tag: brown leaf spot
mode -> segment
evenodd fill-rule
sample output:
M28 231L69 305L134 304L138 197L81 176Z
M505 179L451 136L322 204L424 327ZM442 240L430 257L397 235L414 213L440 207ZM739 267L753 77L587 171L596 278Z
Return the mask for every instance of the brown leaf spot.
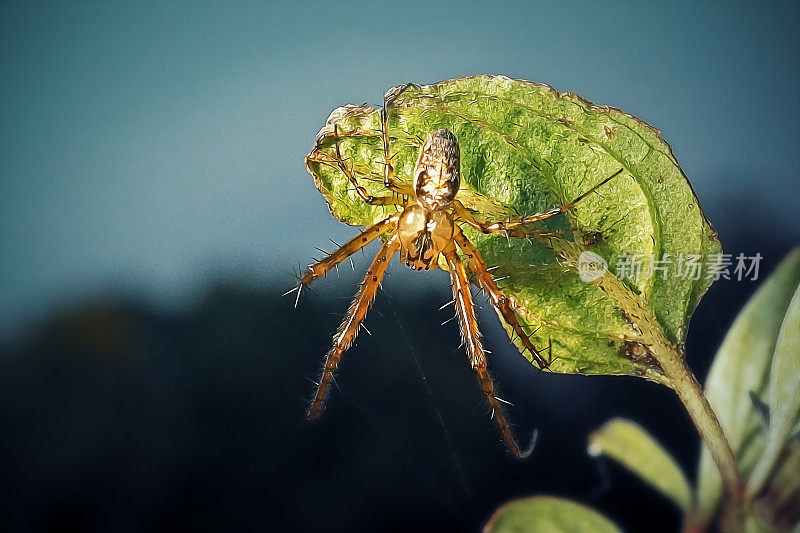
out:
M638 342L626 341L620 346L620 355L640 365L652 368L661 369L659 364L647 345Z

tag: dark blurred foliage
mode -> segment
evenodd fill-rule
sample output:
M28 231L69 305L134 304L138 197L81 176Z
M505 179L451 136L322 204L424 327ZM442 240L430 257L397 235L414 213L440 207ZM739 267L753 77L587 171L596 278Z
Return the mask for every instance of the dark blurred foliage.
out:
M316 424L305 423L304 412L316 376L359 274L350 272L318 284L319 293L293 309L293 298L279 296L287 287L267 287L234 278L210 284L200 302L180 315L156 311L131 299L109 297L55 312L53 318L0 356L0 511L7 529L26 531L249 530L306 531L477 531L499 503L540 492L565 496L595 506L629 531L677 531L681 517L670 503L613 463L586 455L586 436L611 417L632 417L665 444L691 476L696 466L699 439L675 396L666 388L635 378L546 375L535 370L510 345L490 308L480 314L501 395L517 404L507 410L524 441L534 426L540 433L535 453L527 461L516 461L505 450L462 349L455 320L441 327L451 310L436 311L446 299L446 277L439 271L443 291L425 295L386 281L368 321L372 337L363 333L343 360L326 416ZM688 340L690 363L702 379L725 330L757 283L720 281L698 308ZM789 248L762 245L764 276Z

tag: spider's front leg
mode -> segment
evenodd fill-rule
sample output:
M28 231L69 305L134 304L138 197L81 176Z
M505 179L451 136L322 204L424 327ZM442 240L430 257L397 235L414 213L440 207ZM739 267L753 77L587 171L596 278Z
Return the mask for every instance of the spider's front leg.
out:
M455 200L451 204L460 219L475 229L487 234L492 233L500 233L508 236L524 238L529 235L524 231L513 231L520 230L523 225L533 222L547 219L567 212L579 202L625 170L621 168L617 171L570 202L546 211L506 221L490 222L474 215L467 210L460 201Z
M503 413L500 401L494 394L494 385L488 370L486 357L481 342L481 337L470 291L468 278L462 262L455 251L455 247L451 244L444 252L449 267L454 298L462 334L472 368L477 374L483 392L492 408L494 418L510 451L518 458L524 458L531 454L532 447L523 452L520 448Z
M392 191L403 194L409 194L404 188L394 180L394 168L391 161L390 139L388 121L388 109L397 97L404 91L414 84L408 84L392 89L385 94L383 106L381 110L382 135L384 155L384 186Z
M349 168L341 154L339 144L338 124L334 124L334 131L335 146L334 155L338 168L345 174L362 200L370 205L402 205L403 202L399 201L393 196L380 197L369 194L365 188L359 184L352 169ZM389 187L392 191L401 194L407 194L407 191L398 186ZM387 161L388 166L385 168L391 168Z
M486 264L475 247L464 235L460 228L456 227L454 238L458 245L467 256L470 270L475 273L479 285L485 289L493 306L497 309L505 320L512 328L515 333L519 336L527 350L531 353L532 357L541 369L547 368L548 364L523 330L508 298L497 286L487 268Z
M331 269L335 267L342 261L356 252L380 236L390 231L395 228L401 214L396 213L374 224L363 231L358 235L348 241L338 249L324 258L308 266L308 269L302 277L298 286L284 293L284 296L296 291L295 308L299 300L302 289L304 287L316 279L324 275Z
M359 326L374 298L389 262L399 247L399 238L395 232L382 247L373 261L358 292L334 338L333 346L327 355L321 378L314 399L309 408L307 419L312 420L318 418L322 411L330 383L343 353L351 344L358 332Z
M390 231L395 228L401 214L396 213L368 227L358 235L349 240L342 246L338 249L324 258L311 265L301 279L300 284L305 285L322 276L342 261L362 248L380 236Z

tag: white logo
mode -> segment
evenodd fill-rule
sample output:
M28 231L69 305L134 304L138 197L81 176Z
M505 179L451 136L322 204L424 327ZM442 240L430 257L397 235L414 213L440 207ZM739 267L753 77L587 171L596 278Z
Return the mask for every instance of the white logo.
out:
M602 256L590 251L585 251L580 254L578 264L579 278L585 282L591 282L603 277L608 269L608 263Z

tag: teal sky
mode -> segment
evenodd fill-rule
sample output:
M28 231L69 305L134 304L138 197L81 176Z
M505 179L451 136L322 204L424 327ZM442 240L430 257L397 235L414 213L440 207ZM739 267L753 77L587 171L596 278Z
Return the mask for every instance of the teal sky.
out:
M749 230L750 224L735 208L751 204L787 242L800 242L797 207L800 203L800 40L798 3L445 3L23 3L4 2L0 12L0 337L71 301L114 288L140 294L156 305L180 307L201 281L220 272L246 272L290 284L292 268L316 253L313 247L350 236L354 230L332 220L302 161L331 109L346 103L380 102L386 88L408 81L424 83L487 72L542 82L627 111L660 129L690 178L710 219L723 234ZM410 282L410 273L399 274L400 283Z

